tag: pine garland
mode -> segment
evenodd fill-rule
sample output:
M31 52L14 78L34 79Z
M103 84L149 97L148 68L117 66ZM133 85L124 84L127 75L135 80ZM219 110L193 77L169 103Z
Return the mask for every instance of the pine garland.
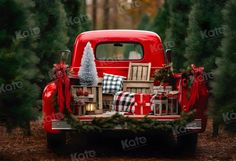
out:
M183 127L189 122L193 121L193 117L194 113L192 112L188 112L190 113L182 113L181 115L181 119L180 119L173 121L160 121L151 119L146 116L142 119L137 119L126 117L117 113L112 116L108 118L94 118L94 120L90 122L84 122L76 120L73 116L68 113L65 114L65 121L74 129L81 133L86 132L96 131L97 132L102 132L103 130L107 130L116 128L118 126L124 129L126 129L135 132L143 132L147 130L156 130L163 131L167 132L172 130L174 126L175 127Z

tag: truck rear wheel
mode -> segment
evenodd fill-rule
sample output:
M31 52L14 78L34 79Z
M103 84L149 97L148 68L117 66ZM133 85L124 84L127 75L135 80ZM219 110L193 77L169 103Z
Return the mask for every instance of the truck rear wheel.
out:
M177 137L177 148L176 150L181 154L187 154L191 155L195 153L196 151L197 146L198 134L196 133L192 133L190 134L182 135Z
M64 132L60 132L62 133L56 134L47 133L47 145L49 149L55 150L59 150L65 146L66 142L66 136Z

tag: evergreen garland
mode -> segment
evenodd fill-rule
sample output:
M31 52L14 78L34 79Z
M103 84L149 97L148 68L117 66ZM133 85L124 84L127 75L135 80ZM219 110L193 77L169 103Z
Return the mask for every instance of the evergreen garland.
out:
M171 70L170 71L171 65L166 65L164 66L160 69L156 70L154 74L154 78L156 81L160 81L161 83L166 82L168 82L171 78L173 74Z
M147 130L157 130L165 132L169 132L175 127L183 127L189 122L193 121L194 116L193 118L194 113L192 112L186 113L182 113L180 119L173 121L159 121L151 119L146 116L142 119L137 119L126 117L117 113L112 116L108 118L95 118L90 122L85 122L79 121L67 112L65 115L65 121L74 129L81 133L83 133L95 131L101 132L104 130L114 129L117 127L121 127L121 128L129 130L136 133L139 132L143 132Z

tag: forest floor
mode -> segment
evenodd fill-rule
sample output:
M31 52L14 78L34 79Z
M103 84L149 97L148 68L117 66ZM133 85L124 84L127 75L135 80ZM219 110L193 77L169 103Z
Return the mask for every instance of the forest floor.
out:
M32 136L27 137L22 134L22 130L18 129L14 130L14 132L10 134L6 133L3 127L0 127L0 161L67 161L85 160L92 161L123 161L127 160L134 161L177 161L181 160L190 161L205 161L209 160L220 161L236 161L236 135L230 134L226 132L222 129L220 131L220 136L216 138L212 138L211 135L212 129L211 122L208 122L207 129L204 133L200 134L199 135L198 145L196 153L194 156L175 156L163 155L161 151L154 147L148 147L148 144L143 146L147 148L140 147L136 147L141 149L137 152L132 150L116 150L118 149L113 147L116 145L104 143L98 147L87 147L87 149L81 150L82 149L76 151L69 146L64 149L68 152L66 153L56 153L52 151L47 148L46 139L46 135L42 128L40 120L39 122L32 122Z

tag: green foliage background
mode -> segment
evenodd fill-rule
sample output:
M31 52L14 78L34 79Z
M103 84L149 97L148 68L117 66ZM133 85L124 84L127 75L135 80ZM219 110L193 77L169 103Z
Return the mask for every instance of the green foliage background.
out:
M236 98L235 93L235 64L236 60L235 53L236 51L234 43L236 38L235 31L235 23L236 17L234 13L236 8L235 6L236 0L194 0L190 1L186 0L165 0L164 5L157 11L157 15L152 19L149 17L143 17L138 26L138 29L146 29L156 32L162 39L165 48L171 48L173 52L173 63L175 69L181 69L185 68L191 64L195 64L198 66L204 66L206 72L205 74L210 92L209 110L209 114L213 119L213 135L217 136L219 127L222 123L229 131L235 131L236 127L236 121L230 118L231 123L225 122L223 116L226 114L233 114L236 110L236 106L235 102ZM206 76L209 74L213 74L214 78L212 79ZM167 44L173 44L170 46Z
M0 0L0 9L1 13L0 22L0 82L1 87L0 96L0 122L4 122L9 130L17 126L28 128L30 120L37 119L38 113L41 107L40 100L41 93L46 83L50 81L50 76L49 71L57 61L59 50L72 49L73 43L75 38L80 32L88 30L90 26L90 21L86 15L84 1L76 0L62 0L64 1L52 0ZM81 21L75 21L75 17L79 19ZM70 17L71 19L70 24L68 22ZM17 82L20 86L16 86Z
M4 121L9 129L18 126L25 127L29 126L29 121L37 118L39 104L40 94L47 82L51 80L49 71L57 60L59 50L72 49L76 36L83 31L91 30L91 22L86 13L85 0L0 0L0 9L1 13L0 22L0 114L0 122ZM210 109L210 115L214 118L214 123L216 130L222 123L226 128L231 130L235 128L235 123L227 124L223 118L223 114L236 111L235 98L236 91L234 87L236 77L235 75L236 49L234 44L236 37L236 30L235 26L236 18L235 14L236 6L236 0L165 0L164 4L157 12L155 17L151 17L147 14L143 15L137 28L140 29L153 31L160 35L166 49L171 48L173 52L173 60L174 68L179 70L185 68L192 63L200 66L204 66L206 71L214 74L214 80L207 80L211 94ZM14 84L16 82L21 83L20 87L15 88ZM13 88L6 90L6 87Z

